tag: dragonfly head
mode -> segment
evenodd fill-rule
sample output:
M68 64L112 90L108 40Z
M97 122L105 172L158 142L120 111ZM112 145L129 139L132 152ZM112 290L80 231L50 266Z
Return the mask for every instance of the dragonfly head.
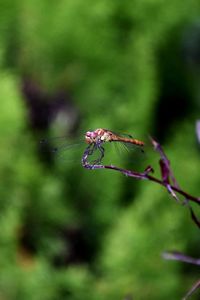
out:
M85 135L85 140L87 144L90 144L95 142L97 137L97 135L95 131L87 131Z

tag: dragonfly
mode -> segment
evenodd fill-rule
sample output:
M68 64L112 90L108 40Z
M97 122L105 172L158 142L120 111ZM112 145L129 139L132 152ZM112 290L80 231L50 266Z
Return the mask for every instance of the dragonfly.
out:
M94 163L96 164L100 164L104 156L105 150L103 146L103 144L110 142L119 142L124 144L135 145L140 147L144 147L145 143L142 141L134 138L130 135L127 135L127 137L117 134L110 130L101 128L99 128L92 131L87 131L85 135L85 142L90 145L87 148L88 152L87 153L88 155L92 155L94 151L99 150L100 154L100 156L96 159Z
M99 155L97 157L93 162L93 164L101 164L103 158L105 154L105 151L104 144L109 143L118 143L122 144L126 146L136 146L141 148L142 149L145 145L146 144L142 141L134 138L130 135L119 134L109 129L98 128L94 130L86 132L83 137L83 141L80 143L71 144L71 145L67 143L67 137L54 138L52 139L47 140L45 139L41 140L41 144L45 145L48 144L56 144L59 146L51 147L50 146L52 154L53 153L57 153L61 152L61 150L73 149L75 147L74 146L79 149L82 144L82 146L86 144L88 145L86 149L87 155L91 156L95 153L96 155L97 151Z

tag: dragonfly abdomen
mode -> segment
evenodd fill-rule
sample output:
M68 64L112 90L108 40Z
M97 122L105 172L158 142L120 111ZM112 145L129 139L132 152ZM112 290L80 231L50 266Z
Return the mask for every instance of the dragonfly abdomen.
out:
M113 136L111 140L112 141L116 141L117 143L117 141L125 143L128 143L140 146L144 146L144 142L137 139L122 137L117 136Z

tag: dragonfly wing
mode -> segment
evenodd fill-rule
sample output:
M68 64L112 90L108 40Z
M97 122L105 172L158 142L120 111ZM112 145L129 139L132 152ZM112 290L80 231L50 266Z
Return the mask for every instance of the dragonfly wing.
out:
M132 154L139 156L143 157L145 151L144 151L143 147L130 143L120 142L118 143L117 141L116 145L120 150L122 152L126 151L127 153Z
M77 154L78 156L77 160L80 161L79 158L81 159L81 156L83 151L86 146L83 139L74 140L70 140L69 141L67 137L54 137L56 138L42 139L40 142L40 150L44 153L46 153L52 156L52 157L64 159L68 160L68 158L71 162L72 158L72 155L74 158Z
M133 138L133 136L129 134L121 132L117 132L110 130L109 131L111 132L115 135L127 138ZM105 130L107 130L106 128Z

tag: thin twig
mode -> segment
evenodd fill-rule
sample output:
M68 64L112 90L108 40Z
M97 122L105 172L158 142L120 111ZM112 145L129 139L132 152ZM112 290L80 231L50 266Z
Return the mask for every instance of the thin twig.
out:
M190 201L194 202L200 205L200 197L195 197L184 191L180 187L177 182L171 169L170 162L160 144L152 138L150 138L153 147L155 151L159 153L160 156L159 163L161 175L161 179L157 178L149 173L154 173L152 166L148 166L143 172L138 172L131 170L124 169L113 165L104 165L100 164L101 160L99 160L99 164L92 164L88 162L88 157L93 154L95 148L91 145L88 146L84 152L82 159L82 164L84 168L92 170L97 169L108 169L119 172L127 176L142 180L148 180L161 185L167 189L167 190L177 202L180 202L177 193L184 196L185 200L181 203L188 208L190 212L191 218L196 225L200 228L200 221L195 214L189 202ZM178 252L165 252L162 256L166 259L172 259L194 264L200 265L200 260L192 258ZM200 279L192 287L183 299L184 300L188 299L200 286ZM200 123L198 123L199 135L198 137L200 138Z

